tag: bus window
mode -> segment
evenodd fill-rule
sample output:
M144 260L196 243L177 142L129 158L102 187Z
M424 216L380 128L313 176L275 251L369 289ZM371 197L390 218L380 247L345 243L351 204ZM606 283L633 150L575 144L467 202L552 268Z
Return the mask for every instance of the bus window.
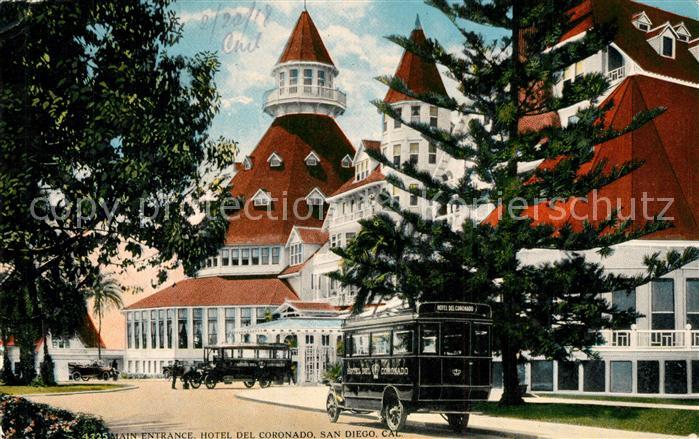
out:
M368 355L369 351L369 335L367 334L352 335L352 355Z
M467 340L467 324L459 323L445 323L442 327L442 354L446 356L463 356L467 355L466 338Z
M472 327L472 354L475 356L490 356L490 327L487 325L478 324L474 324Z
M382 332L380 333L373 333L371 336L371 350L373 355L388 355L390 352L390 332Z
M401 331L395 331L393 334L393 354L409 354L413 352L413 334L411 330L405 330Z
M223 349L224 358L229 359L233 358L233 350L231 349L225 349L224 351Z
M430 324L428 325L423 325L421 329L420 352L424 354L437 354L437 343L439 331L437 324Z

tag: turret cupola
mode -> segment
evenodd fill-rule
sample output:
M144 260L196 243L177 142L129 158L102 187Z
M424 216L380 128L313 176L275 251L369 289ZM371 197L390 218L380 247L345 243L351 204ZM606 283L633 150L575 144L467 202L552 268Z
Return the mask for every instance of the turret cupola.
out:
M290 114L299 114L306 113L327 115L333 117L343 114L346 108L346 94L334 87L335 79L339 72L332 60L309 13L305 9L301 14L279 60L272 71L276 86L264 95L264 111L274 117Z

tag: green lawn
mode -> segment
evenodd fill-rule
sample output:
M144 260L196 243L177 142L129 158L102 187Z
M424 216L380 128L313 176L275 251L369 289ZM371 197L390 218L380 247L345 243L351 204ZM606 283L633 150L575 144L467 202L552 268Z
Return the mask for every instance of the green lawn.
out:
M605 428L609 428L643 432L680 435L688 435L694 433L699 433L699 411L660 409L574 404L551 404L545 403L527 404L515 407L499 407L495 402L475 404L474 410L489 416L504 417Z
M118 384L72 384L70 385L62 385L46 387L28 386L10 386L0 385L0 393L15 395L40 394L49 393L79 392L114 389L124 387L124 385Z
M686 405L699 405L699 399L682 399L664 398L642 397L623 397L615 396L567 394L546 394L536 393L535 395L544 398L580 399L590 400L613 401L647 403Z

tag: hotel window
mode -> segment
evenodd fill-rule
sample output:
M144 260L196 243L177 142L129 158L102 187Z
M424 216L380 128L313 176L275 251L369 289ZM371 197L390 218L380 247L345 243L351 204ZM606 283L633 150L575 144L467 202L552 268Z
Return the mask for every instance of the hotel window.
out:
M326 83L325 79L326 79L325 75L325 71L321 70L318 70L317 74L318 76L318 86L322 88L326 87Z
M290 73L289 82L289 93L297 93L298 75L298 70L296 69L291 69L289 73Z
M216 345L218 342L217 336L218 318L218 308L209 308L207 311L207 317L208 322L207 329L208 345Z
M686 304L687 308L687 323L691 325L693 330L699 330L699 279L687 279L686 292L687 296L687 300Z
M318 158L314 154L310 154L308 155L305 161L306 165L311 166L317 166L318 162Z
M157 320L157 312L154 310L150 312L150 328L151 348L156 350L157 346L156 336Z
M411 143L409 147L410 149L410 154L409 158L410 162L414 165L417 165L419 158L419 143Z
M70 341L68 338L58 337L52 337L52 347L58 349L69 349L70 347Z
M202 308L193 308L193 348L201 348L203 343L202 335L203 327L202 318L203 320L203 312Z
M281 167L282 163L281 159L278 155L274 154L269 158L270 167ZM262 204L263 205L269 204L267 203L269 202Z
M436 128L438 125L438 107L434 106L430 106L430 126Z
M347 155L342 159L341 163L341 167L344 168L350 168L352 165L352 158L348 155Z
M127 314L127 349L131 349L133 345L133 313L129 312Z
M269 264L269 248L267 247L265 247L261 249L261 263L262 265L266 265Z
M345 241L346 245L350 244L353 239L355 238L356 234L357 233L351 232L347 232L345 236Z
M284 94L285 80L285 72L280 72L279 75L279 82L280 94Z
M322 346L329 346L330 344L330 335L321 335L321 342Z
M223 251L222 249L222 266L228 266L230 263L230 259L229 254L230 256L230 252L228 249L224 249Z
M135 312L134 315L134 347L137 349L141 348L140 347L140 338L141 340L140 334L141 330L140 321L140 312Z
M299 243L300 244L292 244L290 247L290 265L297 265L302 262L303 254L303 244Z
M402 109L402 107L396 107L398 108L394 108L394 109L397 114L396 119L394 119L394 129L397 129L401 127Z
M241 251L241 264L244 265L249 265L250 261L249 262L250 254L250 249L248 248L243 248Z
M246 157L243 162L243 166L245 170L250 170L252 167L252 162L250 158L248 157Z
M580 62L575 63L575 77L576 79L582 76L584 72L583 69L583 61L578 61Z
M280 247L272 247L271 253L272 255L272 264L279 264L280 262Z
M304 93L311 93L312 89L313 79L313 70L311 69L304 69Z
M268 311L272 311L268 308L264 307L258 307L260 308L256 308L256 323L262 323L266 321L267 319L267 315Z
M431 164L436 164L437 152L437 148L435 144L430 143L428 147L428 163Z
M572 83L574 76L574 65L571 65L564 70L563 80L564 82L564 87L569 84Z
M142 343L142 347L143 349L147 349L148 343L147 337L148 327L148 315L147 311L142 311L141 321Z
M652 300L652 308L651 329L656 330L671 330L675 329L674 300L674 281L671 279L659 279L651 282Z
M612 294L612 305L616 307L619 311L626 311L635 312L636 308L636 293L635 288L627 291L623 290L614 291Z
M337 235L331 235L330 240L330 247L333 248L337 247Z
M231 265L235 266L239 265L239 249L232 249L231 252Z
M234 343L235 325L235 308L225 308L225 331L226 343L230 344Z
M307 345L311 345L314 344L314 335L306 335L305 337L305 341Z
M420 122L420 107L419 105L417 106L411 106L411 123L416 123Z
M410 191L410 206L417 206L418 204L418 197L415 193L411 192ZM409 184L411 185L409 187L411 191L413 190L417 190L418 188L417 184Z
M178 348L183 349L188 349L188 320L189 314L188 309L178 309Z
M686 35L682 34L678 34L678 39L682 41L688 41L689 37Z
M391 194L393 202L396 204L397 204L401 201L400 200L399 188L395 186L391 186L391 188L392 194Z
M260 261L260 249L258 248L252 248L251 251L252 261L252 265L259 265Z
M650 28L648 24L642 23L638 23L638 29L639 29L646 32L650 30Z
M212 257L212 259L213 267L217 267L218 265L218 257Z
M174 310L172 309L168 309L167 312L167 347L168 349L172 349L173 333L173 328Z
M672 37L664 36L662 38L662 55L666 57L673 57L674 55L674 40Z
M401 161L401 146L402 145L398 144L393 146L393 165L397 167L400 167Z
M158 311L158 345L160 349L165 349L165 310L162 309Z
M252 322L252 309L250 308L240 308L241 316L241 327L251 326Z

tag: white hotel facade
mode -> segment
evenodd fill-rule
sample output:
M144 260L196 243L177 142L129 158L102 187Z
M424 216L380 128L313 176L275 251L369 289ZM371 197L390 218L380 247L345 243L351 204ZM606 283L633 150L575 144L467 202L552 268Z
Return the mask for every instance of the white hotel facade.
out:
M422 170L453 184L463 175L465 163L450 158L415 131L392 120L377 120L382 126L381 139L363 140L353 147L334 120L345 111L347 97L335 86L338 73L308 13L303 11L273 72L278 85L264 96L263 110L275 119L253 152L242 160L232 181L234 194L261 211L274 211L283 191L291 201L300 200L310 213L323 213L322 218L292 218L274 223L233 221L218 256L209 259L196 278L177 283L124 309L127 344L124 354L125 371L134 374L156 375L175 359L201 360L204 345L287 340L292 345L300 383L318 383L325 366L335 362L341 324L353 299L353 292L342 288L326 276L342 263L330 248L345 245L360 230L358 220L370 217L382 209L378 202L378 191L387 190L404 206L459 227L468 212L456 205L439 208L386 184L386 172L365 151L375 149L396 162L411 160ZM600 261L610 270L632 274L643 270L642 255L699 245L699 101L699 22L626 0L586 2L575 14L576 26L561 44L577 39L609 13L619 17L620 35L609 48L566 70L554 93L583 73L602 72L614 83L606 98L614 100L616 109L609 121L622 123L641 108L665 105L668 111L642 129L600 149L598 156L611 159L645 159L647 165L609 189L609 194L628 201L644 190L658 197L671 196L677 199L672 211L679 220L674 229L620 245L612 257ZM548 391L687 396L699 394L699 263L694 263L630 293L606 293L606 298L618 307L633 307L644 316L628 329L603 333L605 343L596 348L601 357L595 361L578 355L576 361L561 363L534 358L521 368L521 379L534 391ZM391 89L384 99L406 117L453 130L466 125L447 111L411 99ZM413 90L446 93L436 66L406 51L395 73ZM522 129L536 129L548 124L575 123L576 106L523 121ZM522 256L529 264L561 256L534 250ZM426 38L418 22L410 37L418 43ZM501 385L500 363L494 359L494 385Z

